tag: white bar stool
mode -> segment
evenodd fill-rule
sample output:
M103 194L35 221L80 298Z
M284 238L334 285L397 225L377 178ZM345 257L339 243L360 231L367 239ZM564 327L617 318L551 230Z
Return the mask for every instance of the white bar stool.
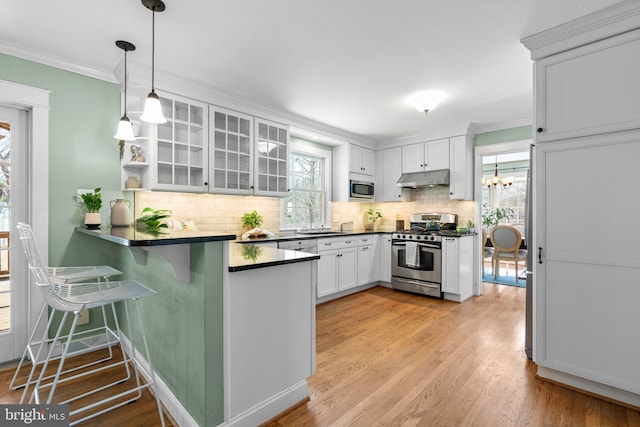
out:
M41 291L48 307L63 313L62 321L56 331L55 337L48 342L49 349L43 362L38 378L35 382L29 402L37 404L44 403L71 404L83 399L83 406L76 408L71 405L70 417L81 416L69 424L74 425L130 403L140 398L145 388L151 388L154 393L162 426L165 426L162 408L156 388L155 373L151 366L147 342L137 301L141 298L156 293L150 289L135 281L122 281L79 283L59 283L52 279L50 269L43 264L31 227L27 224L19 223L17 227L35 285ZM101 346L92 345L79 351L71 350L71 346L80 343L81 348L88 337L77 337L75 331L81 310L112 305L117 302L122 302L126 319L128 337L131 343L131 354L126 353L121 342L119 322L116 310L113 309L115 329L111 329L105 321L107 341L102 347L117 345L121 347L123 360L96 364L90 369L75 373L76 369L64 371L63 367L67 358L95 350ZM91 377L86 379L94 388L87 391L82 391L63 401L53 402L57 386L74 379L74 390L76 385L75 381L100 372L122 367L123 377L104 385L95 384ZM132 333L127 302L133 302L146 358L149 363L148 373L137 359L137 354ZM131 378L130 364L134 367L135 384L124 391L119 390L112 396L90 403L84 402L86 397L120 384ZM56 372L51 381L45 381L47 368L50 362L60 359ZM69 334L61 334L72 313ZM58 344L62 345L62 353L59 357L53 355ZM41 401L41 392L50 388L47 398ZM143 384L140 377L141 372L148 381ZM25 388L32 384L31 375ZM97 410L84 415L80 414L93 409ZM117 377L115 373L108 378ZM52 325L49 319L48 328Z

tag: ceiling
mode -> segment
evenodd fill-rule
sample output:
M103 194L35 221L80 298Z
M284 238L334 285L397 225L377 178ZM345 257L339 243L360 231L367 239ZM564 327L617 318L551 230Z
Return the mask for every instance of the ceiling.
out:
M205 85L377 141L386 141L426 134L471 123L486 126L530 123L532 114L532 65L528 52L518 41L523 37L612 5L615 0L315 0L242 0L165 0L166 12L156 14L156 69L198 81ZM129 54L128 59L149 67L151 62L151 12L137 0L112 0L105 2L86 0L40 0L22 1L0 0L3 16L0 25L0 51L50 63L65 63L111 79L123 52L113 44L121 38L136 44L137 50ZM406 104L414 93L430 89L447 92L447 99L426 116Z

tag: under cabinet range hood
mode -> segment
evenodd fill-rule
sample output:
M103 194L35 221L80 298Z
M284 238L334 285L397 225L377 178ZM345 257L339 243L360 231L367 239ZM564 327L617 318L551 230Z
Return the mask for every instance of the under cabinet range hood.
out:
M440 170L417 172L402 174L397 183L398 187L408 188L429 187L440 185L444 185L448 186L450 182L450 169L443 169Z

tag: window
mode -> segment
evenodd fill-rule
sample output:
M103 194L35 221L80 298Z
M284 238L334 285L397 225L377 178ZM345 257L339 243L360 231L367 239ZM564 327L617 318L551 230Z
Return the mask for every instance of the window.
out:
M289 163L289 173L290 191L288 196L283 201L281 228L290 229L330 224L328 204L329 200L329 188L328 180L330 176L331 151L314 144L301 140L292 141Z
M495 165L497 162L499 176L503 178L509 177L513 177L513 185L508 189L503 189L499 184L495 189L482 189L482 197L483 215L496 210L494 209L505 209L507 217L500 222L509 223L524 223L526 218L525 207L525 203L527 187L527 172L529 168L529 152L523 152L494 156L487 156L483 157L483 178L492 178L495 173Z

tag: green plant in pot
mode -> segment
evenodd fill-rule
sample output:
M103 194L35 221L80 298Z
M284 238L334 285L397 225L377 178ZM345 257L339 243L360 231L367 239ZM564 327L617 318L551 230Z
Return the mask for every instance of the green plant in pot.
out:
M101 188L95 188L92 192L81 194L82 199L87 211L85 215L85 226L90 229L96 229L100 227L101 222L100 209L102 205L101 194Z
M167 224L162 222L163 219L170 217L171 210L159 209L161 210L156 210L149 207L145 207L141 213L144 215L136 219L136 223L144 225L143 231L150 234L155 235L162 234L162 229L168 228Z
M251 212L244 213L241 219L243 227L248 231L256 228L260 228L263 223L263 218L255 209Z
M365 229L368 230L372 230L375 228L375 224L378 219L382 219L383 215L381 209L378 209L374 210L373 208L369 208L367 212L367 218L369 222L368 224L365 224Z

